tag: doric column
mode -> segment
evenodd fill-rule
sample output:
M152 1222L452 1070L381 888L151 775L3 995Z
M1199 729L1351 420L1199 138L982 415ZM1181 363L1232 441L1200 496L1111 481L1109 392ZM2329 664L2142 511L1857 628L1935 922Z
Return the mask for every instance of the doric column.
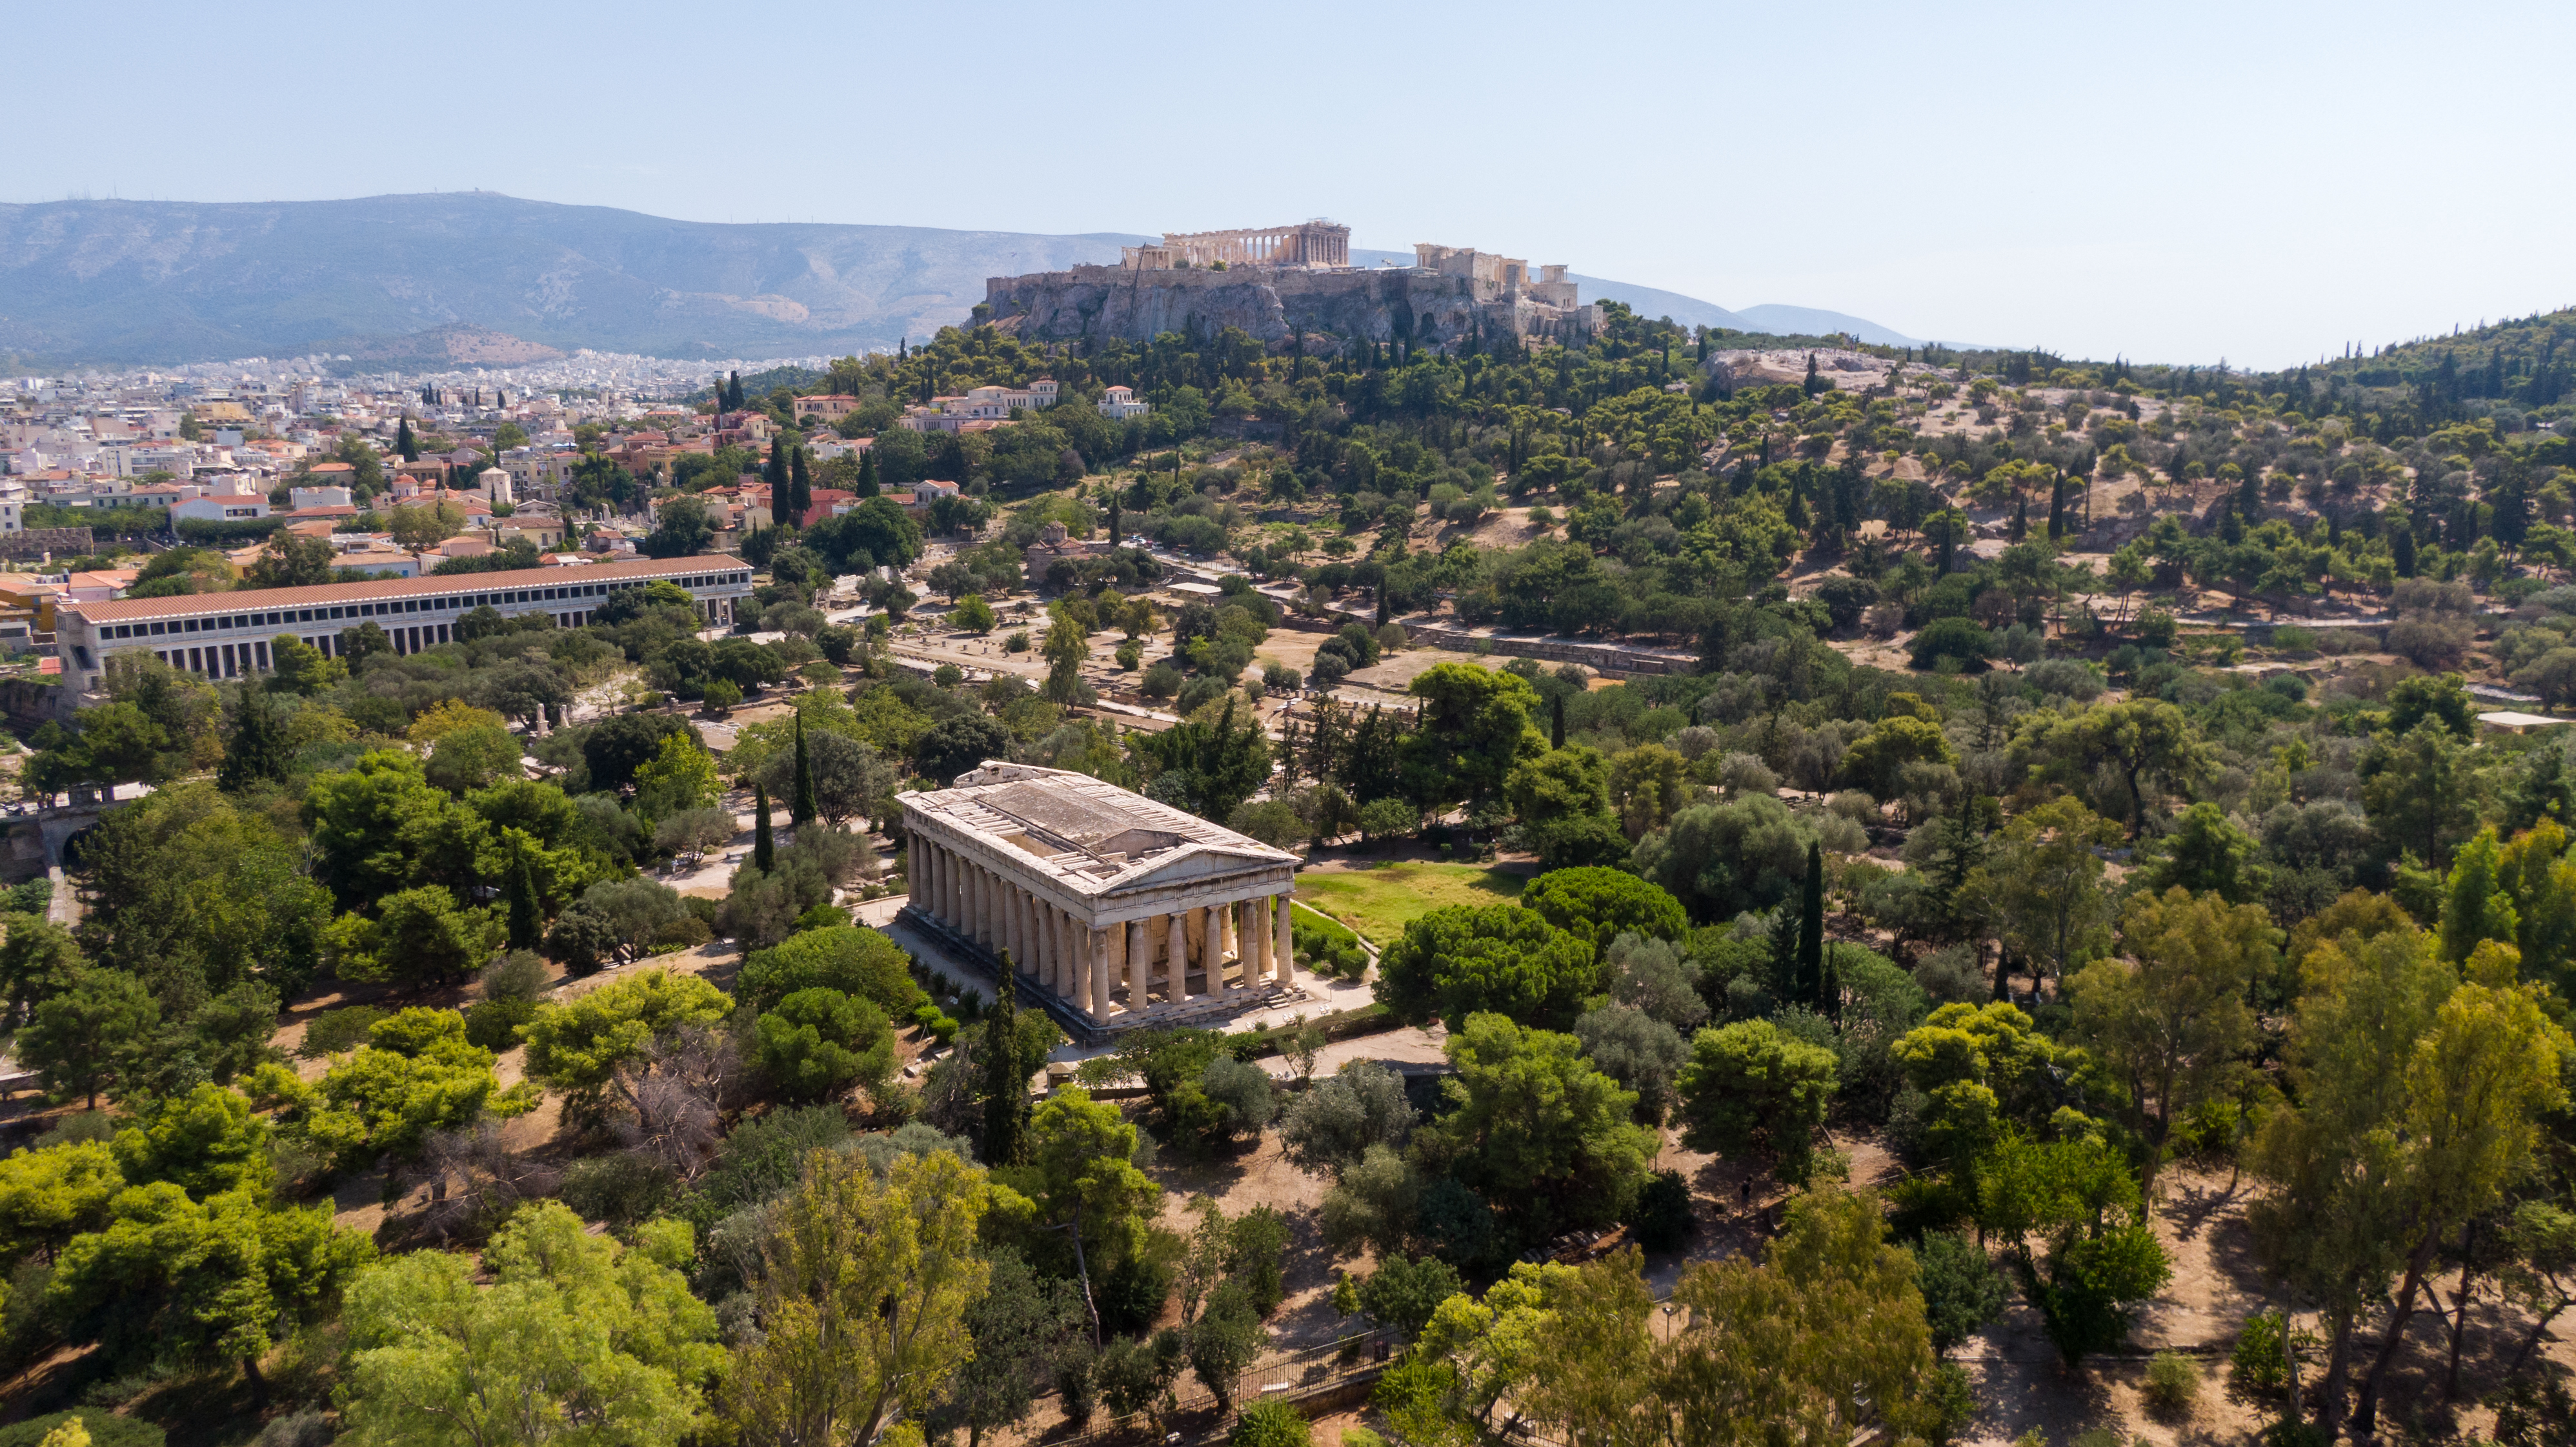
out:
M988 886L988 875L981 865L970 858L961 869L961 887L965 900L965 914L962 932L971 942L989 948L993 942L991 927L991 902Z
M1034 928L1034 899L1024 888L1012 883L1005 886L1009 889L1014 930L1019 946L1013 953L1018 972L1025 977L1035 978L1038 969L1036 932Z
M1260 966L1263 921L1258 912L1259 901L1248 899L1236 903L1233 907L1237 947L1238 979L1240 987L1251 988L1263 982Z
M1266 981L1271 975L1274 955L1273 926L1271 918L1272 897L1264 896L1247 902L1250 923L1247 933L1252 945L1252 957L1247 963L1247 977L1255 981Z
M1052 903L1041 899L1037 903L1041 956L1041 980L1051 992L1067 997L1071 995L1071 958L1063 937L1064 916Z
M1105 1022L1110 1013L1110 997L1108 973L1110 931L1086 927L1082 929L1085 966L1083 1004L1089 1017L1095 1022Z
M1189 999L1186 981L1189 959L1187 938L1188 922L1186 912L1169 915L1169 932L1167 941L1168 977L1167 1001L1176 1005Z
M997 951L1006 946L1002 908L1002 882L993 871L979 864L976 868L979 894L978 939L987 949Z
M1141 1013L1147 1008L1151 959L1149 927L1146 921L1140 918L1127 924L1126 945L1123 961L1128 989L1130 1011Z
M989 950L997 951L1005 946L1000 908L999 880L990 869L977 862L971 865L976 921L975 939Z
M944 879L944 855L938 846L924 837L916 840L913 863L916 867L915 890L916 901L935 919L945 921L948 917L942 890Z
M1058 993L1079 1005L1085 998L1084 966L1088 959L1075 919L1065 910L1051 906L1054 918L1058 984Z
M1273 943L1273 976L1282 986L1293 987L1295 983L1292 923L1292 895L1283 893L1273 897L1274 928Z
M1072 938L1070 916L1050 903L1050 943L1054 959L1055 988L1059 995L1079 1005L1081 999L1080 986L1081 955Z

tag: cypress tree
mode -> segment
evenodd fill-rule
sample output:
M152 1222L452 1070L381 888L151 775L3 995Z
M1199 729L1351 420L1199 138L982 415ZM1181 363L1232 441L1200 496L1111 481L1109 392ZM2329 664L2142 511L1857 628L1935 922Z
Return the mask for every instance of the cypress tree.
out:
M1024 1129L1028 1115L1027 1086L1017 1045L1015 997L1015 966L1008 949L1000 952L996 1001L984 1019L984 1126L983 1153L987 1167L1020 1164L1025 1157Z
M2261 516L2260 480L2255 470L2248 470L2242 480L2239 496L2239 509L2248 523L2259 523Z
M217 774L218 788L233 793L259 782L283 782L288 776L291 759L290 747L278 719L265 694L246 689L241 694Z
M514 851L512 865L504 883L509 944L512 949L533 949L537 944L542 932L542 913L532 865L525 850Z
M2027 536L2027 495L2017 493L2016 508L2015 513L2009 525L2009 541L2017 543L2021 541Z
M2053 482L2047 536L2051 542L2059 540L2063 533L2065 487L2066 477L2060 471Z
M1121 510L1114 492L1110 499L1107 519L1108 541L1111 549L1115 550L1121 543Z
M417 442L406 415L398 423L398 432L396 442L396 450L401 459L406 462L416 461L418 457Z
M790 481L793 504L794 520L799 527L803 525L812 505L810 477L804 450L800 446L790 453Z
M819 809L815 794L804 727L800 713L797 722L794 765L794 795L791 808L791 822L800 829L818 816Z
M791 484L786 461L784 440L774 441L763 470L763 480L770 490L772 503L773 521L778 520L779 507L788 497Z
M755 868L765 874L774 871L775 851L770 805L765 793L765 787L755 786L755 840L753 862Z
M853 490L856 498L863 499L875 497L879 492L878 470L873 451L862 454L857 477Z
M2416 574L2416 550L2412 528L2410 524L2396 529L2391 538L2393 558L2396 574L2402 578L2413 578Z
M1768 941L1774 993L1781 1004L1795 1003L1800 997L1801 987L1798 972L1799 919L1784 904L1773 912Z
M1823 883L1820 845L1811 841L1808 853L1808 866L1801 897L1797 943L1797 985L1800 999L1812 1006L1823 1001Z
M1560 692L1553 700L1550 742L1551 749L1562 749L1565 744L1565 696Z

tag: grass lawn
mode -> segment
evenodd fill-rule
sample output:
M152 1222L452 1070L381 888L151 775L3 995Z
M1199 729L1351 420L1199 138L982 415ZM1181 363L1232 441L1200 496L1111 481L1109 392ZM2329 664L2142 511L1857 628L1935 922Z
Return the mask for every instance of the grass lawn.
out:
M1433 909L1452 904L1485 905L1516 900L1525 881L1521 875L1478 865L1398 861L1362 870L1302 873L1297 880L1296 897L1349 925L1372 943L1382 947L1399 937L1406 924Z

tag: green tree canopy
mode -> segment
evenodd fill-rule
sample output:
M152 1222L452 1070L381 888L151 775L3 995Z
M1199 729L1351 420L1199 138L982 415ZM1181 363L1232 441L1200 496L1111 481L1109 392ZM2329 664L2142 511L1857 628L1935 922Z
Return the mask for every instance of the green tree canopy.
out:
M1406 1021L1447 1020L1454 1031L1474 1012L1491 1011L1540 1025L1571 1025L1599 981L1592 941L1554 926L1539 912L1513 905L1449 906L1437 908L1407 924L1402 938L1385 950L1377 988L1379 1000Z
M1524 886L1520 903L1558 928L1589 939L1597 956L1606 954L1612 942L1623 932L1663 940L1681 939L1688 930L1688 919L1679 901L1662 888L1625 871L1598 867L1557 869L1537 876Z

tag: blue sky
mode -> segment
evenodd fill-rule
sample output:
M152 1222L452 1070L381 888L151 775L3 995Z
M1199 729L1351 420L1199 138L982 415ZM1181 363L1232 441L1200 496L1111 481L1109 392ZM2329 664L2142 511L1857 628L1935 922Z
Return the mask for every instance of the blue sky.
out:
M180 5L143 0L114 8L114 45L85 6L22 7L12 18L14 143L0 198L303 199L469 187L702 220L871 222L1048 232L1186 230L1334 216L1365 246L1472 245L1741 307L1770 301L1845 311L1917 335L2180 361L2273 365L2576 302L2564 66L2576 49L2576 6L2527 4L1733 5L880 6L876 5Z

